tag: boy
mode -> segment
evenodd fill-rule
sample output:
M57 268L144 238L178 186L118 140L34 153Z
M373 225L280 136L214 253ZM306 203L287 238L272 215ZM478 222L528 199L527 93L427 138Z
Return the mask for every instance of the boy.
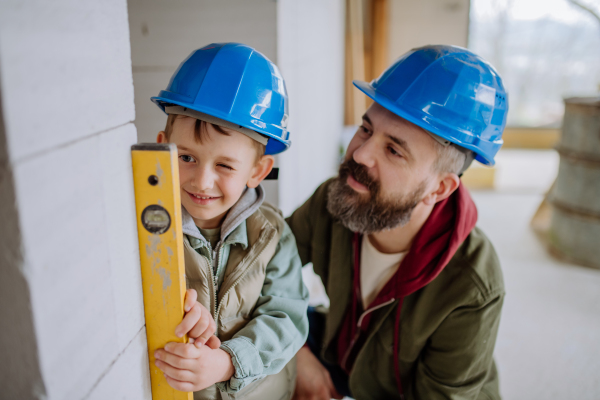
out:
M151 99L169 115L165 130L158 134L157 141L175 143L178 148L186 275L188 290L185 309L189 311L175 332L181 336L189 331L190 337L199 339L193 344L171 343L156 352L156 364L165 374L170 385L181 391L194 391L194 399L288 399L292 397L295 380L295 354L305 342L308 330L306 313L308 294L302 281L301 265L293 235L277 209L263 203L264 192L259 184L272 171L274 155L290 146L287 129L287 97L283 80L276 66L249 46L233 43L209 45L192 53L179 67L166 90ZM207 339L216 330L217 338ZM201 306L195 305L196 295Z

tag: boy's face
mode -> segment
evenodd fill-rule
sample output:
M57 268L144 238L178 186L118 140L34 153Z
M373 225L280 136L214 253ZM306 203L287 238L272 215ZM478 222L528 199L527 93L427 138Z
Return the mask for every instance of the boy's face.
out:
M228 211L237 201L246 187L256 187L271 170L273 163L273 156L263 156L257 161L256 148L251 138L239 132L222 127L229 135L217 132L211 124L206 124L207 132L203 135L201 143L196 141L194 132L196 119L184 116L179 116L174 120L169 142L176 144L178 151L181 198L182 205L192 217L198 227L205 229L216 228L221 224ZM160 132L157 138L157 142L167 142L164 132Z

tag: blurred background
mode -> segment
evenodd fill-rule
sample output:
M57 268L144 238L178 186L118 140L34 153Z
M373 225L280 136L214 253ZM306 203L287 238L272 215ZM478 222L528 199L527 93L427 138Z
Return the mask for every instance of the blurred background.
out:
M167 118L149 99L165 88L180 62L194 50L212 42L238 41L256 48L279 66L289 93L291 148L277 158L279 181L265 183L269 201L279 206L286 216L305 201L324 180L336 174L338 164L370 101L350 84L353 79L371 81L405 51L427 44L452 44L472 49L497 68L508 90L510 107L504 145L493 168L474 163L463 177L479 208L479 223L495 245L504 269L507 293L496 350L503 398L511 400L553 398L600 399L600 66L600 2L596 0L136 0L81 1L3 0L0 4L0 206L1 309L0 351L8 362L0 371L0 398L81 399L150 398L148 372L129 146L136 142L153 142ZM314 304L328 302L309 266L304 271Z

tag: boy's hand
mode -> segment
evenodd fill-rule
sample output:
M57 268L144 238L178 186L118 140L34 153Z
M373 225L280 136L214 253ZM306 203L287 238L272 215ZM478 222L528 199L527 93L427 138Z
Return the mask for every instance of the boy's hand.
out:
M210 313L203 305L196 301L197 297L197 292L193 289L187 289L184 307L186 313L181 323L176 327L175 332L176 336L182 337L186 334L200 345L204 345L214 334L216 330L216 325ZM214 341L210 343L214 345Z
M155 352L156 359L155 364L165 375L167 381L174 389L186 392L198 391L207 388L215 383L229 380L235 372L230 355L226 352L219 348L213 348L216 337L212 336L206 346L193 344L175 343L168 343L164 349L160 349Z

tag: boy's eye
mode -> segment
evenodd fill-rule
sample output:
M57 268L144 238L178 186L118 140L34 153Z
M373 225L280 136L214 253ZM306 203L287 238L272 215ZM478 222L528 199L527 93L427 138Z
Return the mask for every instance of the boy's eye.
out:
M194 158L188 155L182 155L178 157L184 162L187 163L193 162L194 160Z
M233 168L225 164L218 164L218 166L229 170L233 170Z
M370 134L370 130L366 127L363 125L362 125L358 128L361 129L363 133Z

